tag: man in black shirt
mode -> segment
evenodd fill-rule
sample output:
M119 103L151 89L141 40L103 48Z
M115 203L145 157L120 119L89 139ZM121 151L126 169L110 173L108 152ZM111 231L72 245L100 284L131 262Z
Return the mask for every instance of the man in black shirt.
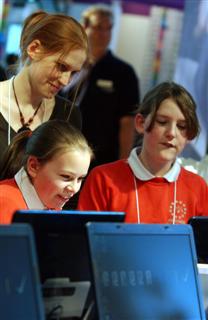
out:
M132 67L128 64L115 56L108 48L111 38L113 23L113 14L110 8L104 5L95 5L83 12L83 24L89 40L91 55L91 66L87 71L76 102L79 106L82 114L82 130L84 134L93 147L95 152L95 159L92 166L117 160L117 159L127 157L132 146L134 135L134 119L133 114L139 101L139 86L138 79Z

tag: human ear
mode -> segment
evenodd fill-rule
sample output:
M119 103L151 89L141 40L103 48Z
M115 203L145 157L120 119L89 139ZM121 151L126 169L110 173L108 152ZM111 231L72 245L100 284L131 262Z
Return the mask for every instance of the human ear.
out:
M41 42L38 40L34 40L28 45L27 49L27 53L28 55L31 59L32 60L36 60L40 58L40 54L43 52Z
M143 134L145 130L145 119L142 114L138 113L135 117L135 127L136 131L140 134Z
M27 161L27 171L28 173L31 178L35 178L38 172L40 167L40 163L38 159L36 158L38 157L33 156L29 156L28 160Z

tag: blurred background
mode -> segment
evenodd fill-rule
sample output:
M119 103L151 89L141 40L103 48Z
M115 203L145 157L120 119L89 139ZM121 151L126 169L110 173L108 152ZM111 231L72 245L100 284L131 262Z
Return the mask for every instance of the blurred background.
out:
M206 69L208 65L208 0L111 0L106 1L74 0L0 0L0 64L7 68L19 53L19 41L23 20L31 13L37 10L42 9L48 12L57 12L70 15L80 21L82 11L90 5L98 3L104 3L110 5L115 15L115 22L111 44L111 48L116 55L128 62L133 66L140 80L141 98L153 86L163 81L174 80L183 85L193 94L198 106L198 114L200 119L202 130L199 138L190 145L186 150L184 156L193 158L199 160L205 156L207 152L208 122L208 85Z

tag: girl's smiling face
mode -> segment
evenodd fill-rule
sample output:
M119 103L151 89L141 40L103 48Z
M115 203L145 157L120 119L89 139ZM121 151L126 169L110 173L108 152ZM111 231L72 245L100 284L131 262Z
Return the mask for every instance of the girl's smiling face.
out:
M177 156L181 153L185 146L187 142L187 125L186 120L184 116L179 107L174 100L168 98L163 101L157 111L155 121L151 131L147 131L147 129L151 119L149 114L145 119L140 114L136 116L136 125L138 132L143 134L143 142L142 149L140 155L141 160L147 169L154 174L164 175L171 167Z
M35 189L40 199L46 208L53 209L61 209L64 205L75 193L79 191L82 181L87 174L90 163L91 157L88 151L78 150L70 150L53 157L51 160L45 163L41 164L37 158L33 156L30 156L27 163L27 171L31 179Z

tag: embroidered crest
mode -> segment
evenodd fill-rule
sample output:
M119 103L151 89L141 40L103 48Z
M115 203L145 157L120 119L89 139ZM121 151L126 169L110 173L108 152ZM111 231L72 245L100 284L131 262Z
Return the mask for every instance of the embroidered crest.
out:
M184 201L178 200L176 202L176 210L175 223L185 223L187 211L187 208L185 203L182 202ZM168 220L168 223L173 223L174 207L174 202L171 202L169 209L169 211L171 216Z

